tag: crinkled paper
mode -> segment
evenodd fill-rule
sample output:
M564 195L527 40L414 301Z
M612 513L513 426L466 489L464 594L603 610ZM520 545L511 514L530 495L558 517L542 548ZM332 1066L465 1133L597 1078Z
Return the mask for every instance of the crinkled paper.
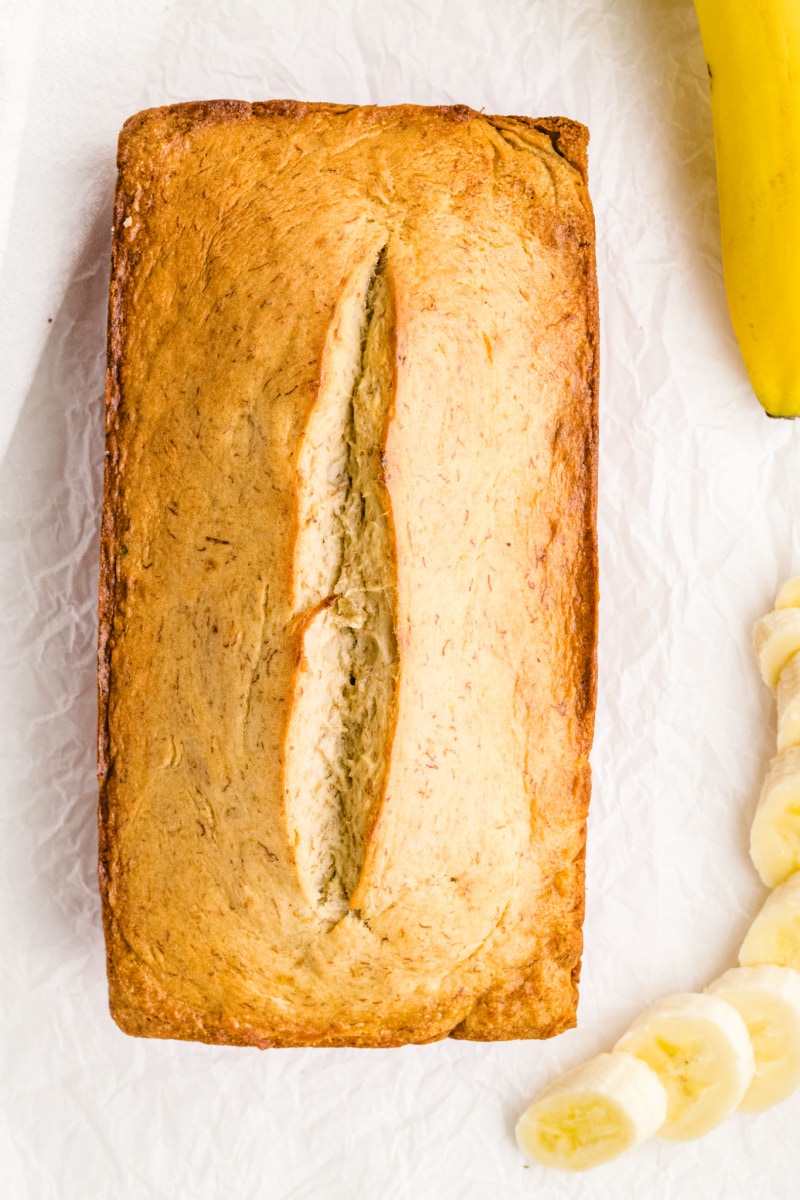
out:
M798 1194L800 1096L759 1117L737 1117L699 1143L649 1142L622 1160L581 1179L525 1166L512 1139L521 1107L556 1073L611 1045L641 1008L667 992L700 988L729 966L764 893L746 855L750 818L775 737L773 704L753 665L749 631L785 575L800 571L800 425L766 419L749 388L728 320L721 272L711 124L705 67L690 0L167 0L12 3L0 3L0 237L6 238L0 299L0 786L0 916L3 931L0 1192L13 1200L518 1200L531 1195L552 1200L794 1200ZM96 866L95 653L104 337L116 134L126 116L151 104L218 97L469 104L490 112L577 117L591 127L591 185L597 220L602 329L600 505L601 590L600 681L588 857L586 940L578 1029L548 1043L444 1044L390 1051L259 1051L129 1039L108 1018Z

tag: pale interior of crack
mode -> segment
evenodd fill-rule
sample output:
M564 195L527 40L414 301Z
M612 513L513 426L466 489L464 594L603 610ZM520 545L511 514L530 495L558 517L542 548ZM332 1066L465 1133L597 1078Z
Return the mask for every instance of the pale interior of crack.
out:
M306 899L322 919L336 923L347 912L362 869L367 836L384 785L393 726L398 664L394 623L396 568L388 494L383 480L382 459L391 402L394 369L393 316L383 251L374 267L352 281L341 302L328 335L319 395L307 427L298 460L299 490L299 530L294 563L295 612L304 624L303 651L290 716L285 769L287 816L299 879Z

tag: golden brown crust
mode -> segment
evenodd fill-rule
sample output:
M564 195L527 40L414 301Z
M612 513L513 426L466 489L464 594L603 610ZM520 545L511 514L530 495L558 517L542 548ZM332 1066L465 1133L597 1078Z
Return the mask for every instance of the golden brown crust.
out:
M258 1046L327 1045L388 1046L452 1036L484 1039L551 1036L574 1023L581 949L584 844L596 683L597 298L594 268L594 229L586 185L586 130L564 119L485 118L466 107L371 109L277 101L260 104L222 100L145 111L127 121L120 136L109 313L105 479L100 580L98 772L100 784L99 865L112 1014L126 1033ZM441 146L436 124L494 132L513 149L508 165L501 146L495 151L498 191L512 225L564 266L564 319L578 323L580 336L565 341L569 395L547 426L550 503L545 492L540 524L526 529L533 556L524 584L548 622L567 639L568 678L562 694L551 699L556 716L541 726L543 743L566 746L552 762L529 745L526 772L534 836L528 855L539 859L545 886L526 885L473 956L447 974L445 950L430 951L447 986L426 996L414 980L406 997L394 1004L343 999L342 1008L325 1013L313 999L316 978L337 979L335 938L297 967L309 1000L288 1015L280 998L265 1006L226 983L204 998L196 982L179 984L180 962L203 963L194 945L170 967L170 951L161 944L147 962L149 915L128 891L133 866L130 836L118 829L132 814L123 743L133 742L127 672L147 670L140 657L126 658L136 615L146 593L141 572L125 566L127 524L143 516L125 492L154 482L134 454L135 406L147 390L147 339L130 348L134 322L148 323L142 306L154 268L148 221L165 207L170 177L198 160L197 135L233 127L276 129L288 121L323 152L336 116L352 123L343 139L348 145L395 130L412 138L419 154L429 140ZM375 911L362 916L361 932L341 932L376 958L375 972L382 972L381 945L404 935L393 915L404 894L387 875L380 891L380 846L406 846L389 810L371 833L375 857L369 877ZM519 154L529 145L553 182L556 201L542 202L523 170L515 184ZM263 846L269 868L284 889L292 889L291 849L272 842ZM397 247L398 271L406 286L433 287L416 269ZM275 669L289 680L300 658L296 637ZM230 921L245 920L249 898L232 884ZM382 163L370 187L389 188L401 172ZM369 196L371 220L386 221L386 193ZM524 680L516 700L527 711L540 702ZM243 876L267 883L261 867L242 861ZM296 386L313 399L314 364ZM398 443L388 469L404 470L404 449ZM296 897L280 920L297 924ZM235 149L247 165L250 144L240 138ZM386 958L386 978L395 978L399 964ZM115 751L111 732L116 719L122 741ZM458 154L471 155L472 143L458 142ZM234 975L242 967L230 962L219 969ZM563 576L569 578L569 605L564 604ZM274 481L279 509L287 504ZM226 986L236 998L226 1010Z

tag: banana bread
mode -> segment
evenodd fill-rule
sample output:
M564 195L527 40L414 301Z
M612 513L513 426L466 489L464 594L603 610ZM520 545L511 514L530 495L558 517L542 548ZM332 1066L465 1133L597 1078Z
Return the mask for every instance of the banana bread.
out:
M100 586L99 693L100 868L112 1016L127 1033L234 1044L390 1046L451 1036L480 1039L550 1036L574 1024L582 937L584 848L595 693L596 564L597 322L593 219L586 184L586 129L568 120L488 117L467 109L223 101L148 110L128 120L120 136L109 321L106 463Z

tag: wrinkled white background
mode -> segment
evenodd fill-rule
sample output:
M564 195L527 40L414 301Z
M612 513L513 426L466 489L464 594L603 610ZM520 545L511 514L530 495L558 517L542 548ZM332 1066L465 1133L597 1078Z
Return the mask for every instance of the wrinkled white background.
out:
M722 286L710 116L704 64L690 0L91 0L0 0L0 346L0 700L2 1003L0 1192L11 1200L256 1200L514 1200L528 1196L590 1200L780 1200L798 1197L800 1095L764 1116L735 1119L700 1143L653 1143L588 1177L574 1178L525 1167L511 1136L523 1104L556 1072L610 1045L641 1007L666 992L701 987L729 964L763 893L747 858L747 834L759 783L774 745L774 712L749 650L749 631L782 577L800 569L796 515L800 510L800 426L766 419L750 391L729 325ZM215 97L469 104L490 112L573 116L589 124L602 305L601 604L600 683L588 865L588 913L579 1029L548 1043L442 1044L394 1051L255 1051L129 1040L107 1015L103 950L95 876L94 653L105 307L116 133L127 115L147 105Z

